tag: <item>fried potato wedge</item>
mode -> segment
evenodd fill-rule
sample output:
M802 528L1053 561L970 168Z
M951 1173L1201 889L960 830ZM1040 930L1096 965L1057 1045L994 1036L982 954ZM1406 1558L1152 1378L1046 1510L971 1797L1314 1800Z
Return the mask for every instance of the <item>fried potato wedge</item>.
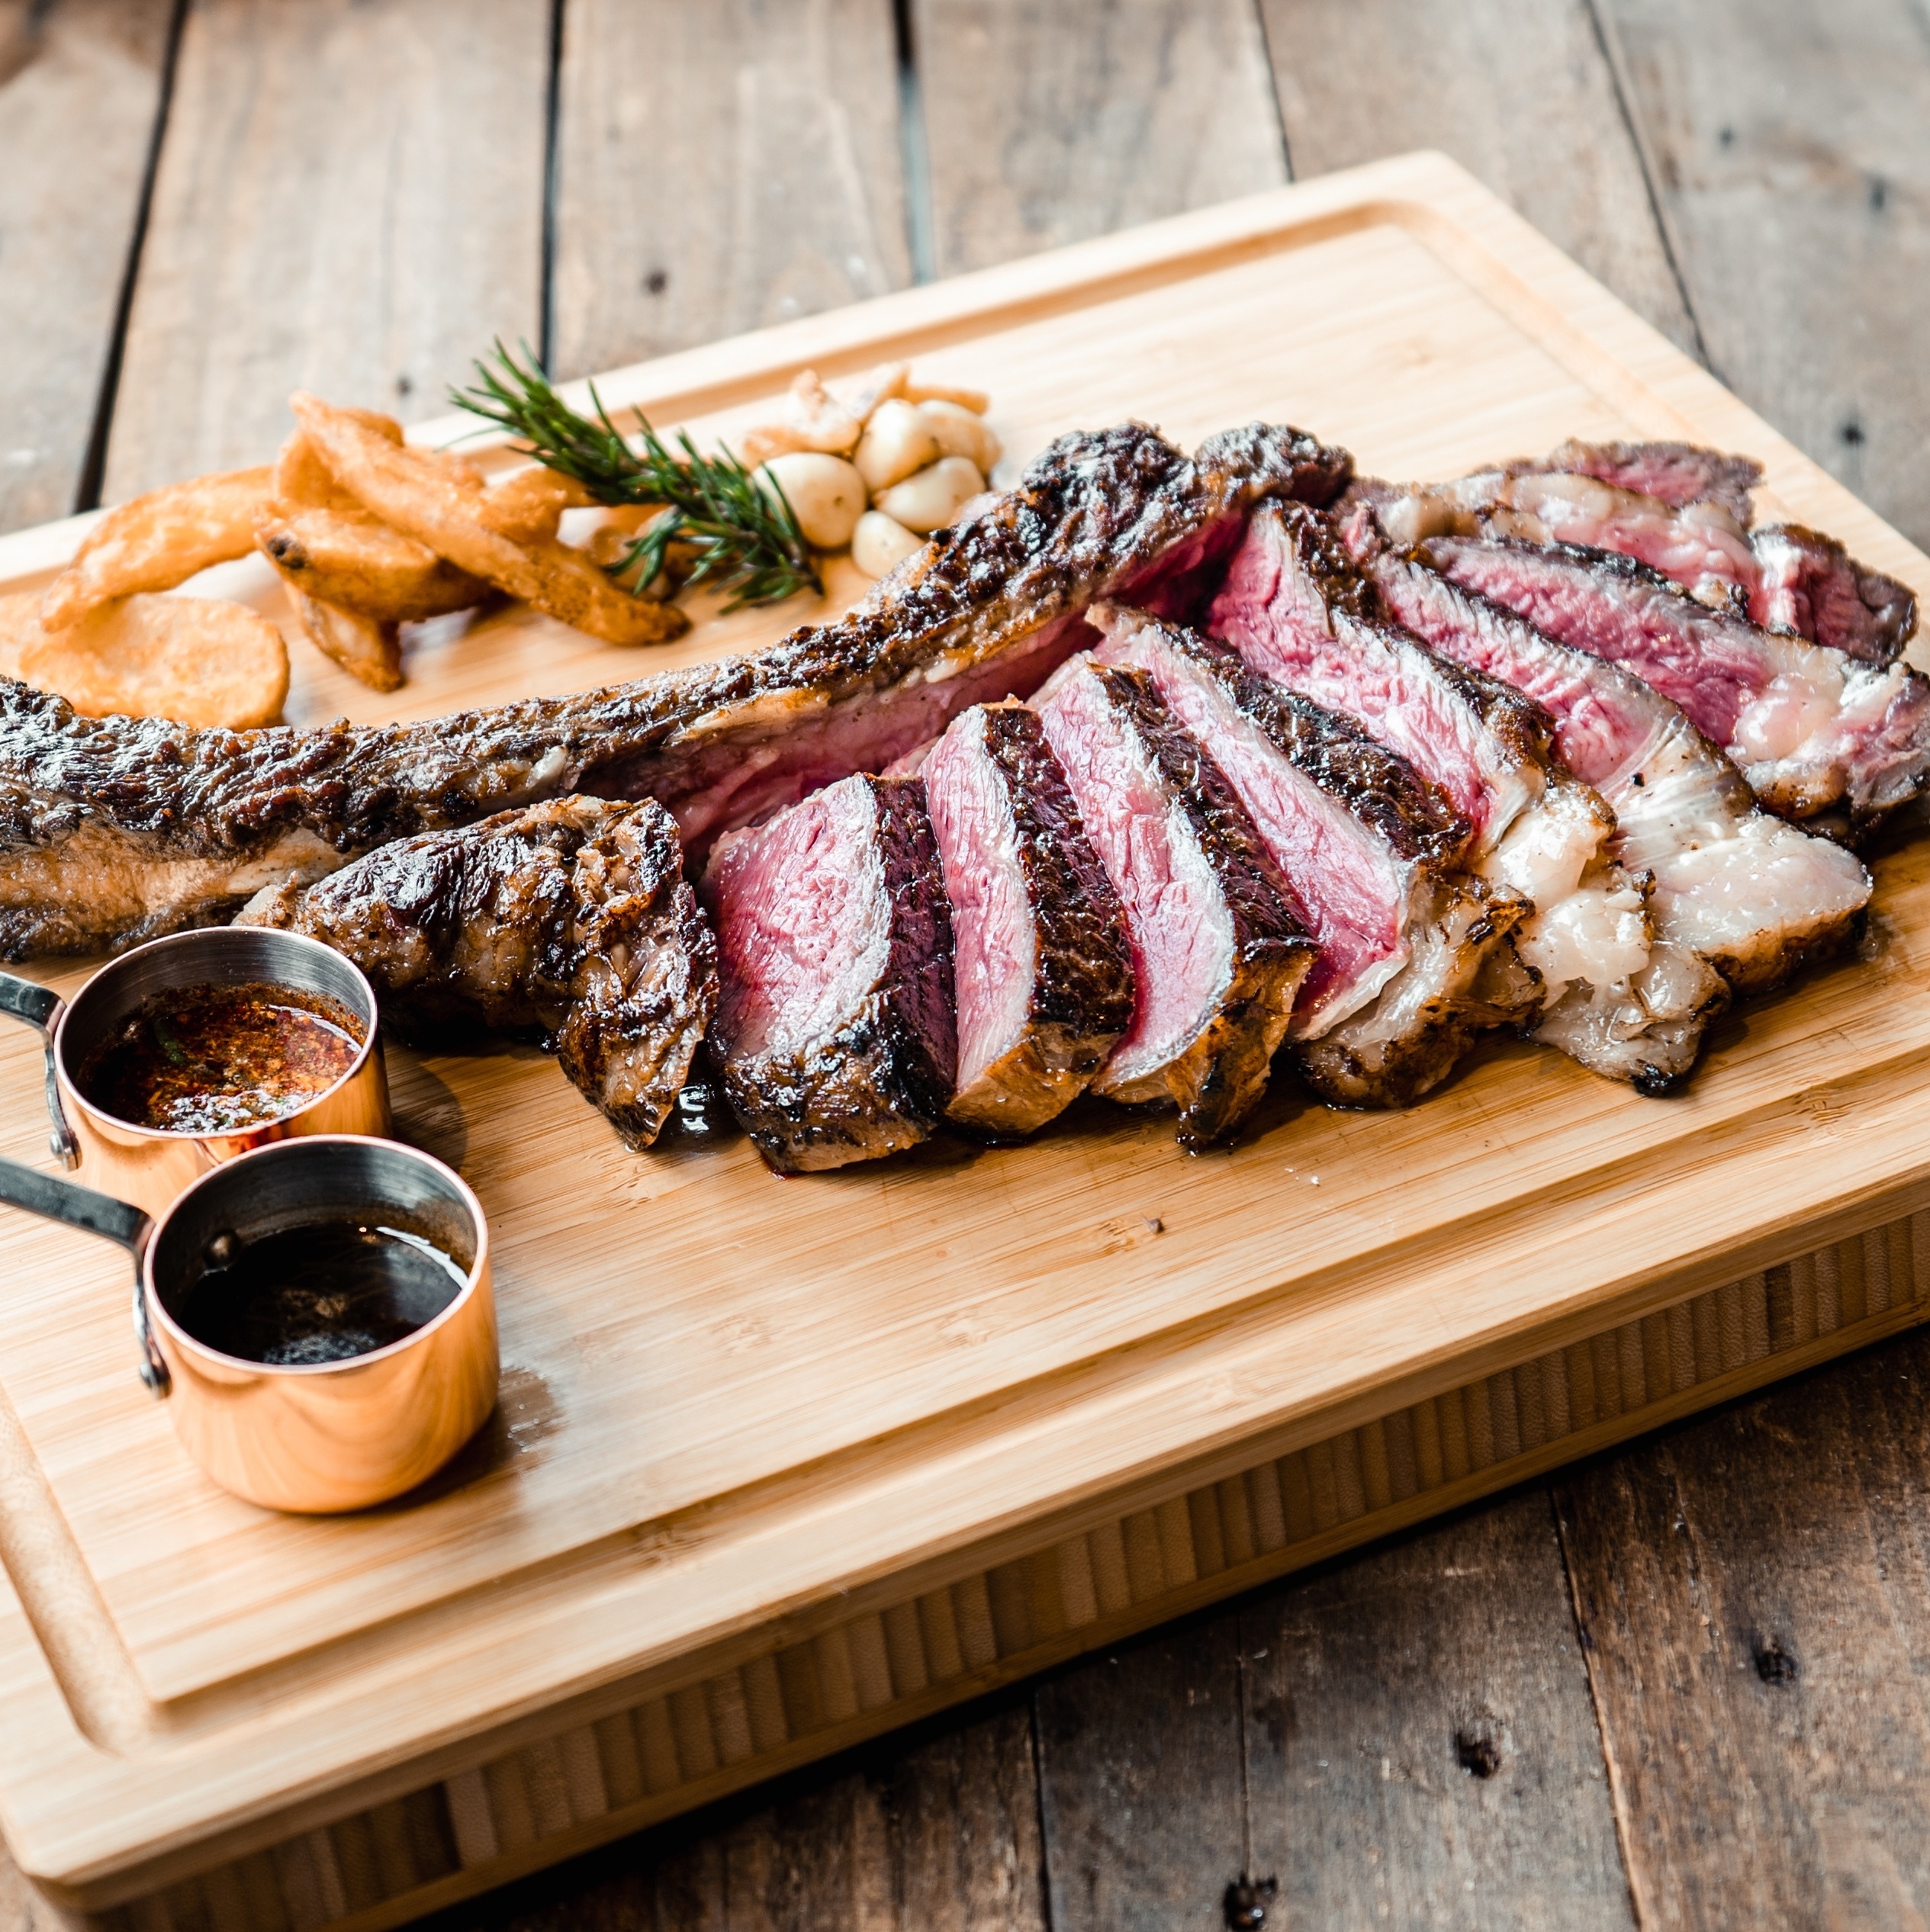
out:
M318 649L365 685L380 692L394 691L404 683L398 628L394 622L383 622L361 612L316 599L291 582L285 587L298 627Z
M38 596L28 593L0 598L0 672L63 697L87 715L162 716L188 725L242 729L269 724L280 714L288 688L288 659L282 635L271 622L247 606L220 600L139 593L96 609L78 622L50 632L40 621Z
M555 538L565 510L595 507L597 501L578 484L540 465L533 465L488 488L482 498L481 518L487 528L518 543L529 544Z
M486 602L495 594L493 588L359 506L291 508L279 503L257 529L259 545L295 593L347 610L381 625L420 622Z
M267 467L204 477L152 491L113 509L91 532L70 566L47 589L40 602L40 620L48 630L65 629L114 598L172 588L204 568L247 555L253 548L255 526L272 496L274 471Z
M519 542L488 527L484 497L490 493L474 468L440 453L395 445L348 414L301 391L290 399L298 421L339 484L352 492L366 509L456 565L561 621L609 641L627 645L656 642L680 635L689 627L687 615L675 606L629 594L615 585L589 557L552 538Z

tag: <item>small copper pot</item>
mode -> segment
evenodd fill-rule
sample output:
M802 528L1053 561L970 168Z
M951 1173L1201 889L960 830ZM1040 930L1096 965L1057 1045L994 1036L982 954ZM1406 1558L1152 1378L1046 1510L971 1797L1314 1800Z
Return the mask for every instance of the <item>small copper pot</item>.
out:
M160 1216L179 1194L211 1168L259 1146L296 1136L329 1133L386 1136L391 1129L390 1103L374 991L360 970L343 955L308 936L272 928L227 927L175 934L128 951L97 972L69 1004L33 981L0 972L0 1011L37 1027L45 1037L50 1143L55 1156L101 1191ZM365 1033L362 1052L335 1085L281 1117L227 1133L197 1134L147 1127L121 1120L86 1098L76 1079L93 1050L129 1014L154 996L176 989L262 982L331 998L353 1016Z
M11 1161L0 1161L0 1201L118 1241L136 1261L133 1310L142 1379L169 1404L175 1431L190 1456L222 1487L266 1508L327 1514L362 1509L404 1493L432 1476L474 1435L496 1403L500 1361L487 1224L475 1195L455 1172L426 1154L388 1142L359 1136L314 1136L251 1150L204 1174L156 1220L135 1206ZM432 1241L466 1271L463 1285L432 1320L385 1348L339 1360L287 1367L246 1360L215 1350L183 1327L178 1312L214 1248L321 1220L346 1218L402 1226Z

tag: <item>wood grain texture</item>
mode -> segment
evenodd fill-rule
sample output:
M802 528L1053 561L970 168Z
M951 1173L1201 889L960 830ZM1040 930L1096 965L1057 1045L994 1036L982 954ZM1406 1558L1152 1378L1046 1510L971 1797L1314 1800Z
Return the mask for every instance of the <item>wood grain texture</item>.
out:
M486 1455L413 1507L326 1526L240 1513L198 1480L130 1378L118 1266L50 1230L7 1230L5 1410L37 1471L34 1522L69 1564L0 1616L6 1821L37 1873L124 1874L126 1891L188 1882L198 1840L284 1805L262 1831L305 1834L410 1792L503 1770L501 1809L455 1810L464 1883L484 1884L646 1820L585 1773L580 1795L558 1786L555 1738L573 1724L715 1682L719 1702L646 1797L659 1815L705 1801L780 1751L838 1749L909 1695L969 1695L976 1671L1022 1668L1052 1631L1095 1641L1127 1557L985 1595L984 1581L1125 1512L1272 1457L1275 1541L1324 1554L1397 1506L1421 1511L1520 1455L1555 1458L1578 1427L1630 1428L1630 1402L1701 1402L1732 1373L1774 1373L1769 1320L1738 1278L1917 1207L1928 1014L1905 998L1930 959L1930 851L1909 847L1882 861L1883 947L1749 1014L1687 1097L1660 1108L1510 1043L1407 1115L1336 1117L1282 1103L1224 1161L1185 1162L1161 1122L1089 1113L1037 1144L778 1187L741 1146L626 1154L548 1062L526 1051L394 1062L402 1120L472 1177L497 1231L510 1400ZM1925 562L1457 169L1424 159L1340 176L612 377L609 394L709 429L768 397L790 368L909 355L993 389L1001 431L1021 458L1072 422L1152 414L1187 440L1253 413L1317 423L1378 469L1436 473L1565 435L1672 428L1758 450L1782 500L1922 582ZM477 631L401 696L419 714L632 667L512 614ZM1234 1586L1237 1516L1166 1548L1117 1614L1151 1616ZM886 1639L854 1622L973 1581L943 1671L904 1690ZM31 1152L38 1068L20 1034L0 1042L5 1146ZM759 1705L746 1685L758 1657L820 1641L839 1667ZM1858 1254L1859 1319L1911 1320L1893 1261ZM64 1577L91 1621L57 1658L34 1635ZM117 1754L92 1750L74 1724L121 1721L83 1666L97 1666L134 1715ZM0 573L43 570L72 530L0 545ZM1629 1342L1551 1377L1536 1360L1626 1327ZM780 611L693 636L693 656L785 626ZM1443 1399L1432 1438L1411 1427L1407 1452L1377 1418ZM309 1847L303 1869L349 1869L348 1851ZM774 1603L815 1621L766 1635ZM1690 1304L1709 1294L1709 1369Z
M696 1820L696 1829L645 1834L580 1864L523 1884L478 1906L458 1908L433 1920L424 1932L1046 1932L1038 1799L1028 1708L1021 1704L973 1718L928 1741L867 1753L860 1767L728 1821ZM16 1932L1 1915L0 1932Z
M1291 164L1301 178L1418 146L1440 148L1460 162L1671 338L1694 352L1695 331L1650 199L1642 164L1587 0L1466 0L1454 7L1451 31L1430 0L1260 0Z
M1800 1385L1752 1400L1558 1485L1557 1496L1643 1926L1709 1929L1743 1924L1921 1927L1930 1914L1930 1339L1911 1334Z
M553 366L571 377L875 296L911 281L902 175L896 57L890 0L725 0L693 8L669 0L568 0L559 85L552 308Z
M1642 137L1712 365L1725 381L1907 533L1930 536L1930 367L1922 354L1922 317L1930 296L1930 27L1916 0L1850 0L1824 8L1718 0L1684 8L1667 0L1597 0Z
M413 419L446 409L446 389L496 337L536 339L539 317L550 9L539 0L201 0L188 18L129 331L103 488L108 502L186 475L266 461L288 431L287 394L298 386Z
M1230 1615L1109 1653L1041 1686L1034 1699L1053 1932L1179 1932L1222 1924L1221 1896L1247 1863L1246 1800L1243 1767L1240 1619Z
M1255 1873L1278 1876L1282 1919L1290 1926L1465 1927L1468 1932L1633 1930L1610 1793L1554 1522L1546 1492L1538 1487L1443 1528L1407 1538L1238 1612L1249 1704L1246 1728Z
M6 0L0 6L0 531L63 516L75 509L107 371L159 104L173 0Z
M1080 8L1037 5L1034 0L913 0L914 33L929 172L934 272L944 276L1279 185L1288 175L1264 48L1250 0L1102 0Z

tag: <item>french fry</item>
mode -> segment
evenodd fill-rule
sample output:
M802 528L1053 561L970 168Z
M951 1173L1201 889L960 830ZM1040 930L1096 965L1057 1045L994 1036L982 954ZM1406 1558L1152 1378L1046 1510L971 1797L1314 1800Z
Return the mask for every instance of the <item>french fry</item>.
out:
M404 683L397 625L378 621L356 611L317 600L289 581L285 587L298 627L317 648L363 683L379 692L394 691Z
M247 555L253 548L255 526L272 495L273 471L266 467L201 477L147 493L111 510L87 537L71 565L48 588L40 603L40 620L49 631L66 628L116 597L172 588L204 568Z
M613 643L631 645L660 641L683 634L690 620L677 607L623 592L587 556L552 538L519 543L487 527L482 499L487 493L479 474L439 454L394 445L348 415L301 391L290 399L298 421L338 484L353 493L366 509L459 567L561 621Z
M382 624L418 622L485 603L495 594L489 584L458 568L349 500L352 508L276 506L257 530L259 545L293 591Z
M288 688L286 644L275 626L248 606L220 600L138 593L97 608L77 622L54 632L43 627L34 593L0 598L0 670L39 690L54 692L86 715L162 716L191 726L246 728L268 724L279 715Z

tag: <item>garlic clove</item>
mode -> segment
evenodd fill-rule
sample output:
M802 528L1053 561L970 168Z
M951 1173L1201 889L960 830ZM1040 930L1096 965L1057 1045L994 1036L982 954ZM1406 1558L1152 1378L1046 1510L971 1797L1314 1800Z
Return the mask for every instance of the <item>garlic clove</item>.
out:
M872 415L852 459L873 496L930 465L943 453L931 428L914 406L893 397L880 402Z
M917 404L918 416L931 432L942 455L967 457L983 473L989 475L1002 452L1000 441L979 415L950 400L931 399Z
M851 558L858 568L873 578L885 577L908 556L924 547L921 538L883 511L871 509L860 518L851 542Z
M985 489L984 478L974 463L963 456L948 455L875 497L873 506L911 530L927 533L949 526L961 506Z
M759 469L758 477L774 479L790 503L806 541L820 551L838 549L848 544L867 503L864 481L853 464L843 458L821 452L794 452L774 456Z

